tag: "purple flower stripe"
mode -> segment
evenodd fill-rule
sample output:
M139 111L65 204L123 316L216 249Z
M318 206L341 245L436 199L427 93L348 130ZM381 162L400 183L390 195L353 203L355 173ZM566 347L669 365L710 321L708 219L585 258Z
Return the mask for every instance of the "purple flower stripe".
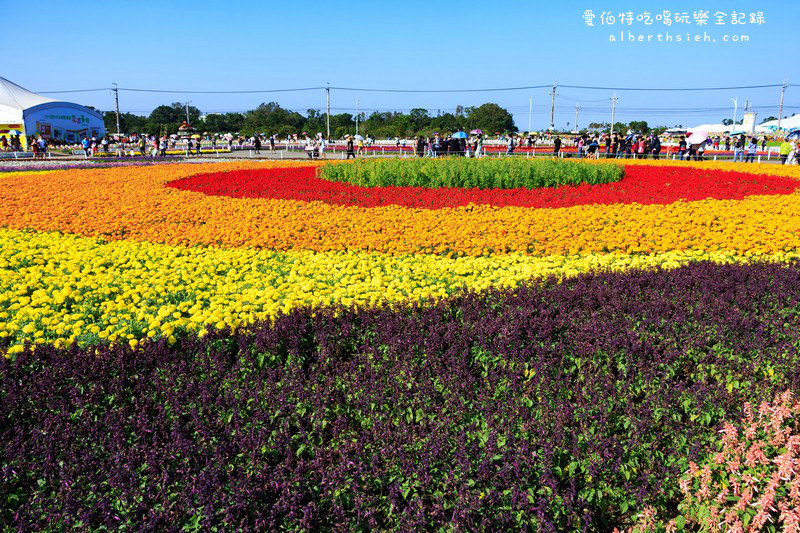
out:
M0 521L18 530L126 528L175 531L184 527L229 530L414 530L419 529L605 531L628 525L645 504L669 511L681 499L676 480L716 437L722 418L740 416L744 401L759 401L787 388L800 392L800 265L723 266L699 262L676 270L594 274L478 294L469 293L425 307L298 311L244 332L210 331L206 337L144 343L140 348L41 348L0 363L0 502Z

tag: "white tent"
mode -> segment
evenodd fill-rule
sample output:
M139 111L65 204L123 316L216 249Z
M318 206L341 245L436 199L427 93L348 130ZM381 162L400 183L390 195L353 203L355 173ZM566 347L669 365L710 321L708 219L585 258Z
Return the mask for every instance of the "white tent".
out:
M56 100L39 95L0 77L0 136L7 135L10 130L18 130L23 133L23 137L37 134L47 138L77 142L83 137L102 137L105 133L104 121L100 113L78 104Z
M800 128L800 113L795 115L781 120L780 126L782 130L792 130ZM755 131L759 133L773 133L777 130L778 122L777 120L772 120L756 126Z
M696 131L704 131L710 134L726 134L730 132L733 126L728 126L721 124L702 124L688 129L689 134Z

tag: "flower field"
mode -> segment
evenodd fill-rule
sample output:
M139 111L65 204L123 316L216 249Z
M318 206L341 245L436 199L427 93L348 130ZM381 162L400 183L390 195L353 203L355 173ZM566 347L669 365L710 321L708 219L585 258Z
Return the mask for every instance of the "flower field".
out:
M158 164L0 173L0 400L3 406L0 500L7 502L0 519L15 529L69 528L222 529L474 529L609 530L649 522L655 514L673 527L687 493L683 474L712 455L723 424L741 419L746 401L757 404L787 390L800 393L800 167L624 160L624 176L596 181L481 187L467 179L462 187L370 182L312 162ZM800 486L800 466L794 463L785 483Z

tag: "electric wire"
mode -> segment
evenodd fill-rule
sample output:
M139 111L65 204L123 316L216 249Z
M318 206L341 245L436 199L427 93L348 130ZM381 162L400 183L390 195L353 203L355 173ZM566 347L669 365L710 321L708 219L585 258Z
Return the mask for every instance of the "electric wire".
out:
M512 87L437 89L409 89L321 86L281 89L229 90L191 90L157 89L118 87L118 91L152 93L193 94L247 94L301 92L328 89L340 91L359 92L395 93L472 93L514 91L549 88L553 87L586 90L623 91L654 92L660 91L671 92L719 91L728 90L758 89L783 87L784 83L774 84L750 85L719 87L621 87L575 85L557 84L520 86ZM113 87L101 88L47 91L38 91L43 94L50 94L92 92L114 90ZM798 87L798 84L784 84L788 87Z

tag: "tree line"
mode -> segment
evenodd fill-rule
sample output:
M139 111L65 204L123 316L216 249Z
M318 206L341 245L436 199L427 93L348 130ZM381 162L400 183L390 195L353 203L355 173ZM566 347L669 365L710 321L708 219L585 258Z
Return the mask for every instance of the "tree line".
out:
M476 107L458 106L454 113L448 112L433 115L426 109L416 108L407 113L386 111L358 114L359 133L379 137L411 137L417 135L431 135L435 132L469 131L477 128L489 134L517 132L511 112L494 103L486 103ZM263 133L283 136L305 132L313 135L318 132L326 133L326 113L310 108L305 115L282 107L277 102L269 102L243 113L214 113L203 115L199 109L193 106L188 106L188 121L197 130L203 132L237 133L248 136ZM177 132L179 127L187 118L187 107L177 102L156 107L148 117L127 113L120 113L120 131L124 133L171 134ZM330 114L331 137L338 138L356 131L356 115L348 113ZM107 132L116 132L116 112L107 110L103 114Z
M376 111L369 114L361 112L358 117L359 133L379 138L390 137L412 137L418 135L429 136L436 132L470 131L477 128L489 135L517 132L513 117L509 111L495 103L486 103L475 107L457 106L454 112L438 113L434 115L425 108L413 108L408 113L389 111ZM268 135L277 134L282 137L307 132L312 135L326 132L326 114L318 109L308 109L305 115L282 107L277 102L269 102L242 113L236 112L203 114L197 107L188 106L188 122L199 132L236 133L246 136L264 133ZM155 135L175 133L187 117L187 108L183 103L175 102L169 105L157 106L148 117L125 112L120 114L120 132L125 133L144 133ZM331 136L337 139L356 132L356 115L348 113L331 114ZM666 130L666 126L649 126L646 121L632 121L628 123L618 122L614 123L614 131L622 133L631 130L637 133L653 132L659 134ZM591 122L582 132L609 132L612 124L605 122ZM110 133L116 132L116 114L113 110L103 112L106 129Z

